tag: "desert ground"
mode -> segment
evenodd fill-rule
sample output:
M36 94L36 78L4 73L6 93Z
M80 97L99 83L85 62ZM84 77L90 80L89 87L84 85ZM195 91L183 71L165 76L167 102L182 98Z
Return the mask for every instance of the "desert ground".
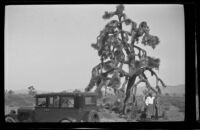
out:
M161 117L157 120L155 121L184 121L185 109L185 100L184 96L180 96L170 95L172 96L166 95L168 96L161 96L160 100L160 104L159 115L162 115L164 111L165 115L165 117ZM137 114L136 119L132 120L127 120L127 118L120 118L120 115L114 112L115 111L110 111L105 109L105 110L100 113L101 117L101 121L104 122L125 122L129 121L130 122L139 122L137 121L139 118L140 114ZM142 96L137 96L138 106L139 110L141 108L142 100L141 102Z

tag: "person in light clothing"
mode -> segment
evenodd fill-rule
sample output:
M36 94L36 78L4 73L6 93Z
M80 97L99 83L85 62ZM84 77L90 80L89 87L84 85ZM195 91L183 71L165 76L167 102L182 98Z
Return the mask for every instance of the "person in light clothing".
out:
M153 104L154 100L155 97L154 97L150 95L150 96L147 97L145 101L145 103L147 106L151 104Z
M153 94L151 93L150 92L146 98L145 102L146 108L146 112L147 118L151 119L150 118L154 115L154 101L155 97L151 95Z

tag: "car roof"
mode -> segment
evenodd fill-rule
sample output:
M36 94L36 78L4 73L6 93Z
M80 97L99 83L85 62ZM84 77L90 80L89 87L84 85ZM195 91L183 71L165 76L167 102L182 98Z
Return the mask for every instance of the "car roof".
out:
M59 92L55 93L48 93L36 94L35 97L39 97L52 96L79 96L77 95L84 96L96 96L97 94L96 93L88 92L76 92L78 93L74 92L76 93L72 92Z

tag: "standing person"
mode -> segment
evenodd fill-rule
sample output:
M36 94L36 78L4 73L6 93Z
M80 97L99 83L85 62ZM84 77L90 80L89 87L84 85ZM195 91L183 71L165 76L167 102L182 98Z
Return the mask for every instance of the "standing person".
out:
M152 93L149 93L145 101L146 107L146 111L147 119L151 119L152 115L154 115L154 98L156 98L152 96Z
M155 96L154 103L154 113L156 121L158 118L158 106L159 108L158 100L158 96Z
M146 99L148 95L147 96L147 91L145 89L143 92L143 96L142 100L143 104L141 110L142 111L144 112L146 108Z
M146 119L146 115L147 107L146 101L148 94L147 95L147 90L144 90L143 93L142 102L141 113L140 118L141 120L145 120Z

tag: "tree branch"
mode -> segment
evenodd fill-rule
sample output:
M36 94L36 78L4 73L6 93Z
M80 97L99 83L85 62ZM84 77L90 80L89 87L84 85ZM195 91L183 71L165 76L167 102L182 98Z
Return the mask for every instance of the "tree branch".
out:
M120 89L123 93L125 90L125 85L127 84L128 80L128 78L126 76L124 83L123 83L121 88Z
M150 71L152 76L154 75L156 78L156 86L158 86L158 82L160 82L165 89L167 87L163 81L162 82L162 78L161 80L156 73L150 68L149 68L144 69Z
M143 82L146 83L146 87L150 89L154 92L157 93L157 92L150 84L148 80L149 79L147 79L142 76L145 76L146 77L144 73L141 75L140 76L140 80L133 85L133 88L138 86L139 84Z
M142 51L143 52L143 56L146 57L147 55L146 50L143 49L135 45L132 46L140 51L138 52ZM130 44L130 46L131 46L131 45Z
M151 89L153 92L157 94L157 92L150 84L148 80L144 79L143 79L146 84L147 88Z
M120 32L122 40L122 43L127 54L128 56L130 53L130 52L127 45L124 43L124 38L122 28L121 18L118 14L119 25L119 29L122 30Z

